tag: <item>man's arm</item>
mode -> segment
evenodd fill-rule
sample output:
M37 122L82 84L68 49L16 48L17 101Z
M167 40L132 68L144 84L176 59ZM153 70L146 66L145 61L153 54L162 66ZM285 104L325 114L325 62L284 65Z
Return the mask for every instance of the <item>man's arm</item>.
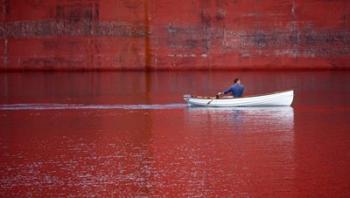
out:
M223 94L226 94L232 92L231 87L229 88L225 90L224 90Z
M218 93L217 96L216 94L217 98L228 93L232 92L232 87L229 88L225 90L223 91L225 92L218 92Z

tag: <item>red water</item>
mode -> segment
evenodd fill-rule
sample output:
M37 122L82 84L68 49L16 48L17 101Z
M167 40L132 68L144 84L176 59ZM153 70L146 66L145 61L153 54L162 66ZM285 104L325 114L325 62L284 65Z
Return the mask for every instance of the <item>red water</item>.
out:
M49 197L124 196L185 197L350 197L350 72L228 72L141 73L0 73L0 197L40 196ZM246 87L246 94L261 94L280 90L295 89L295 99L292 107L219 109L187 108L182 99L182 94L212 95L228 86L237 75Z

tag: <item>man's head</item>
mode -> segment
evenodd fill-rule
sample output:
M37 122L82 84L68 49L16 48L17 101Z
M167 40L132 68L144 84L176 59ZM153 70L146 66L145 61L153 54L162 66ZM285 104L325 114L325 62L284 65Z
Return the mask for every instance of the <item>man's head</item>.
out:
M237 78L235 80L234 78L234 83L236 83L240 84L240 80L241 79Z

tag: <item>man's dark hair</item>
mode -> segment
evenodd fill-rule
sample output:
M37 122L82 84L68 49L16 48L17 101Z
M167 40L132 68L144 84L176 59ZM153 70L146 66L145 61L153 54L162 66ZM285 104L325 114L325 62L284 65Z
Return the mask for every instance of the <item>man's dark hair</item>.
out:
M237 83L240 79L239 78L235 78L234 81L234 83Z

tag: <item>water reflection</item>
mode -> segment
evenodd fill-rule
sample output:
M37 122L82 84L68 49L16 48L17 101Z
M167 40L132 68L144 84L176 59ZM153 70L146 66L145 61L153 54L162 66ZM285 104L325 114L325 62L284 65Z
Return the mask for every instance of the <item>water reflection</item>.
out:
M293 107L247 107L225 108L209 108L195 107L191 107L187 109L188 115L188 119L185 119L192 125L201 125L205 123L211 123L211 125L219 128L226 127L232 127L237 131L250 131L246 129L259 128L267 128L272 131L280 131L284 132L293 133L294 127L294 111ZM264 131L262 130L254 130L255 133Z

